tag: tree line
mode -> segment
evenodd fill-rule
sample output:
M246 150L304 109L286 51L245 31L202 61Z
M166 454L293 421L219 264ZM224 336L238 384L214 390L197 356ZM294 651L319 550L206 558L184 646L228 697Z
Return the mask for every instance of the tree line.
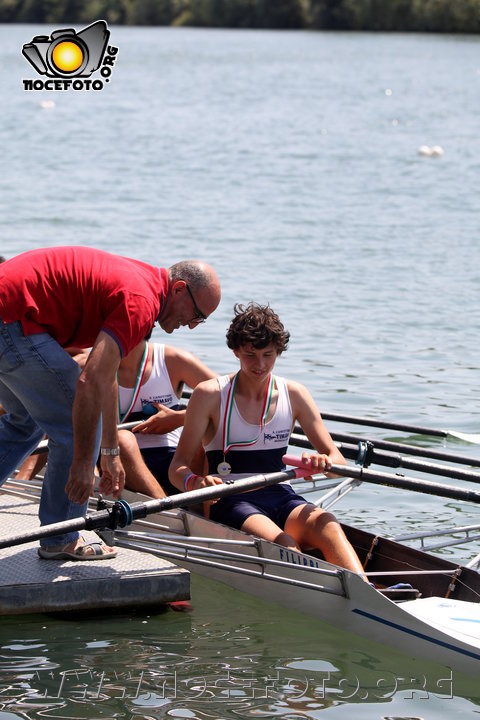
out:
M0 0L0 23L38 23L52 25L67 24L87 24L103 18L109 24L243 28L372 31L467 33L477 34L480 30L480 0Z

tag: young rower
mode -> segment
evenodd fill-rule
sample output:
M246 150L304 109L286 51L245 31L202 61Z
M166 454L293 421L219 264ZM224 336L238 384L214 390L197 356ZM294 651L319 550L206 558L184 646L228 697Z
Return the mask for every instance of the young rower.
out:
M321 472L327 473L332 464L347 464L344 458L334 443L308 390L302 384L273 375L276 358L287 348L289 334L271 308L251 303L247 307L235 306L235 315L227 333L227 343L241 364L238 372L201 383L195 389L189 402L182 434L169 471L170 481L179 489L189 491L254 474L284 470L282 458L286 451L293 426L297 421L317 452L303 457L311 461L312 473ZM210 518L297 551L318 547L327 561L363 575L363 568L354 550L334 516L310 503L294 491L289 483L284 483L224 498L210 505ZM191 465L195 450L201 441L205 447L208 463L208 475L195 474Z
M147 338L134 348L120 363L118 371L119 410L119 422L142 421L132 430L119 430L120 457L126 473L126 488L158 498L179 492L168 480L168 469L178 443L186 411L179 406L184 383L193 389L199 382L216 377L215 373L192 353L167 345L149 342ZM204 464L204 450L199 446L200 452L197 456L195 468L202 472Z

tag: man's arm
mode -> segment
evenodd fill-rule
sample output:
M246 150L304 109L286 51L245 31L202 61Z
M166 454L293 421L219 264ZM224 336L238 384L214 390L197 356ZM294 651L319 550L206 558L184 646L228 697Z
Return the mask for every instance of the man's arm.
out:
M216 380L210 380L199 385L192 394L186 411L184 428L178 445L169 469L169 478L171 483L180 490L191 490L210 485L221 484L221 479L209 475L205 476L198 476L191 472L191 463L198 448L207 434L213 434L216 418L218 412L220 393Z
M93 456L95 447L95 435L101 412L103 412L103 426L102 447L118 447L116 397L116 374L120 360L120 351L116 342L106 333L100 332L77 383L73 409L74 455L66 490L70 500L79 503L86 502L93 488L93 466L96 460ZM124 481L123 468L118 457L112 456L107 464L111 477L109 481L113 495L118 494L123 487Z
M287 382L294 420L298 421L308 439L318 454L314 455L303 453L304 458L310 458L313 472L323 472L333 464L346 464L346 460L338 449L324 424L322 417L309 391L302 384L292 381Z
M115 449L119 448L118 429L117 425L118 419L118 387L116 373L115 372L113 385L106 391L102 408L102 435L101 448L108 449ZM100 492L106 495L112 495L117 498L123 489L125 484L125 471L119 455L105 455L101 454L100 462L102 471L99 487Z

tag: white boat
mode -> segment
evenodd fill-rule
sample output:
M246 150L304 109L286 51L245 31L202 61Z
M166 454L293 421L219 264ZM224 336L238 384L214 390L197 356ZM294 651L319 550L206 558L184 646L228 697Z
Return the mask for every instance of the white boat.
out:
M135 514L132 524L126 529L99 532L106 541L169 559L191 571L289 608L355 634L398 649L410 656L434 661L473 678L478 678L480 666L480 553L464 566L395 540L375 535L360 529L343 525L348 538L356 550L370 580L381 589L370 586L357 574L328 563L315 551L298 553L207 519L197 512L163 506L161 512L154 512L152 503L164 503L126 490L121 497L127 508L137 505L150 507L143 515ZM343 469L346 479L321 484L327 492L314 502L327 509L367 478L368 471L349 466ZM443 546L477 541L480 537L480 524L432 533L437 536L454 535L454 539L444 539ZM408 478L372 473L368 481L410 487ZM449 486L460 498L479 502L479 493ZM415 480L412 489L438 493L438 485ZM390 589L399 583L411 585L398 589ZM183 496L174 496L173 501L183 502ZM419 533L416 537L423 541L427 534ZM471 480L480 481L480 476L472 474ZM404 540L412 540L414 536L404 536Z
M348 526L343 526L372 581L387 588L378 591L356 574L325 562L317 552L299 553L211 521L194 512L178 509L155 513L134 522L129 528L115 531L116 545L154 553L190 570L238 589L306 614L353 633L397 648L413 656L432 660L473 677L478 677L480 662L480 573L472 567L463 567L442 558ZM122 498L130 504L147 500L146 496L125 492ZM387 589L398 583L410 584L413 588Z

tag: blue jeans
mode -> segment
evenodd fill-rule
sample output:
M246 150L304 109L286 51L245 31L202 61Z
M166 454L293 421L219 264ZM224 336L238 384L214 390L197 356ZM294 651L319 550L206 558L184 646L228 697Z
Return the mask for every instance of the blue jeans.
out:
M44 479L39 511L41 525L59 522L82 516L86 513L87 503L81 505L69 501L65 489L73 456L73 440L72 409L76 386L80 370L78 365L48 333L41 333L25 337L20 322L4 324L0 318L0 402L8 414L0 416L0 486L6 480L47 434L49 448L47 468ZM42 539L42 546L64 545L76 539L80 534L75 531ZM98 424L94 459L99 455L101 428ZM92 457L92 480L94 462Z

